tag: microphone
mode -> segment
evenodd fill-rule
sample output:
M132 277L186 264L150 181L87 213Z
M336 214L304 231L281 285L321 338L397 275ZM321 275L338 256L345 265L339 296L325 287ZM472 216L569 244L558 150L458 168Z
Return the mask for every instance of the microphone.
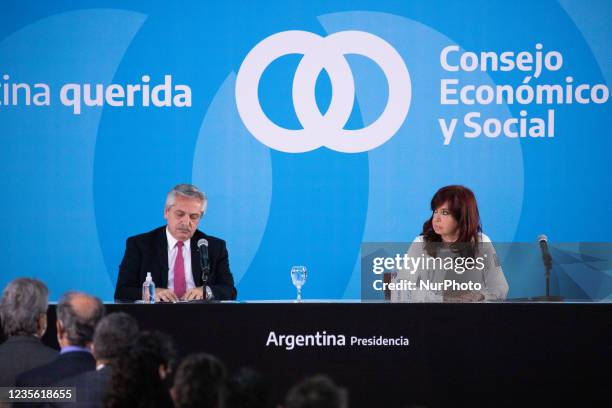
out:
M538 301L545 301L549 302L553 301L563 301L564 298L561 296L550 296L550 278L552 266L552 258L549 252L548 246L547 244L548 240L547 236L542 234L543 235L538 236L538 240L542 254L542 258L545 268L545 284L546 296L539 296L531 298L531 300Z
M542 235L538 236L538 240L542 254L542 257L544 265L547 271L548 274L550 272L549 271L552 267L552 258L549 252L547 244L547 240L548 240L546 235L542 234Z
M210 268L208 250L208 241L203 238L198 240L197 244L200 255L200 261L202 272L202 278L203 284L205 287L209 278Z

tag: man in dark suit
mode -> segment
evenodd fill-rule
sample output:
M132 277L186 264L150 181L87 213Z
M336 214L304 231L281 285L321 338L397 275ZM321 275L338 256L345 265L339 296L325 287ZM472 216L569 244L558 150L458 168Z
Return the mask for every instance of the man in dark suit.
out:
M96 327L92 347L96 362L96 371L88 371L53 384L53 387L76 387L76 402L53 402L49 406L57 408L64 407L71 408L85 407L89 408L102 407L104 399L110 384L111 371L120 358L124 358L127 349L134 342L138 335L138 324L133 317L123 312L109 314L102 319Z
M40 338L45 334L47 326L48 290L44 283L36 279L21 278L11 281L4 290L0 307L0 318L3 330L8 338L0 347L0 387L7 387L14 386L17 375L36 367L49 363L57 357L58 351L41 344Z
M56 325L58 342L61 348L60 355L52 362L23 373L16 378L16 385L22 387L37 387L48 386L60 380L86 371L95 370L95 360L91 352L91 345L95 326L104 314L104 306L98 298L80 292L68 292L62 296L57 306L57 320Z
M121 263L115 293L115 300L137 300L142 298L142 285L146 278L149 271L156 286L155 297L157 301L169 301L205 299L234 300L237 294L229 267L228 254L225 241L202 233L197 227L206 210L207 198L197 187L187 184L179 184L170 191L167 197L163 216L167 221L167 225L146 233L128 238L125 253ZM205 275L202 270L198 245L201 240L206 241L210 270Z

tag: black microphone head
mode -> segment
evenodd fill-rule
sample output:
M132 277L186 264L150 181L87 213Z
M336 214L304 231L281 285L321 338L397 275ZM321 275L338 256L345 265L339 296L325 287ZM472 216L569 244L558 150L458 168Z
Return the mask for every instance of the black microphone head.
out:
M199 239L197 243L198 248L201 248L203 246L208 247L208 241L206 239L202 238L203 239Z
M541 252L542 252L543 261L546 268L547 275L552 267L552 259L550 254L549 251L547 243L547 236L543 234L539 236L538 235L538 240Z

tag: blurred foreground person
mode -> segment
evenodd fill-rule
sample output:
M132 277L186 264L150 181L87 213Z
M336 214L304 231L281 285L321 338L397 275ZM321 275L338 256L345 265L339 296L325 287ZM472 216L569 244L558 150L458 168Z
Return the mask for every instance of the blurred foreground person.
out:
M272 402L270 386L264 377L252 368L244 367L236 372L227 382L228 394L226 401L225 408L271 408L274 406Z
M60 354L56 359L49 363L19 375L16 380L16 385L23 387L39 387L48 386L65 378L87 371L95 370L95 360L91 351L91 345L96 325L104 315L104 307L101 301L97 298L84 293L76 292L66 292L59 301L57 307L57 320L56 325L58 342L61 348Z
M0 386L5 387L15 386L16 376L31 369L48 363L54 360L58 355L57 351L42 344L41 339L47 327L48 290L45 284L39 280L26 278L20 278L12 281L4 289L0 306L0 318L3 330L8 339L0 347Z
M181 363L177 371L174 385L172 391L172 395L177 408L220 408L224 407L225 396L226 392L225 388L226 372L225 366L215 357L211 355L203 353L189 355Z
M287 395L284 408L348 408L348 397L345 389L337 385L328 377L324 375L317 375L301 382L291 388Z
M138 323L133 317L123 312L108 314L100 321L96 327L93 340L93 353L96 360L96 370L87 372L66 379L52 385L56 387L75 387L77 402L64 402L51 404L52 407L92 407L102 407L104 398L108 390L111 374L120 359L124 358L128 349L138 337Z
M172 373L176 358L176 353L171 338L163 333L155 332L144 332L137 337L134 342L126 351L124 358L119 359L112 371L110 382L110 387L104 401L104 406L108 408L130 407L137 408L174 408L169 390L169 384L172 384Z

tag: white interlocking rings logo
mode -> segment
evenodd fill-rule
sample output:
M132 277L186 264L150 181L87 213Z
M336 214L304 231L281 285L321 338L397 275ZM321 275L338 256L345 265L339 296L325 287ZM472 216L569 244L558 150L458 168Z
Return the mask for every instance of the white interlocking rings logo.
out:
M324 37L305 31L284 31L268 37L256 45L245 58L237 75L235 94L238 111L243 122L252 135L268 147L284 152L297 153L310 151L323 146L340 152L353 153L368 151L385 143L399 130L408 112L411 99L411 82L409 73L399 53L388 43L375 35L360 31L342 31ZM259 81L267 66L276 59L287 54L304 54L295 73L292 87L293 101L297 117L303 128L298 130L283 128L270 121L261 107L258 96ZM384 110L378 119L365 128L354 130L343 129L351 114L355 97L355 86L351 70L345 58L345 54L356 54L365 56L377 63L387 78L388 88L388 99ZM331 82L332 94L330 106L323 116L317 106L315 92L316 79L324 68L327 72Z

